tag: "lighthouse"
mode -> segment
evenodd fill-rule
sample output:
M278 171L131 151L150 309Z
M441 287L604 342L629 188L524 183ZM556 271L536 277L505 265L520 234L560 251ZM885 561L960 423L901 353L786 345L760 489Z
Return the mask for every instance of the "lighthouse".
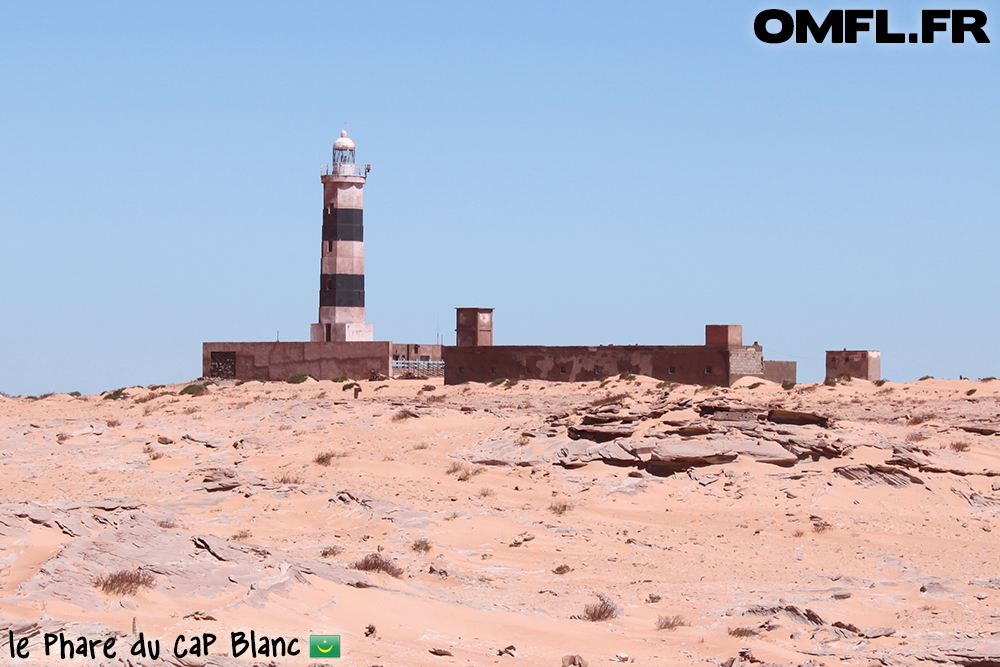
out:
M322 243L319 302L319 321L311 326L310 337L311 342L374 341L373 328L365 319L363 217L363 189L370 166L355 164L355 145L345 129L333 145L333 163L322 166L323 205Z

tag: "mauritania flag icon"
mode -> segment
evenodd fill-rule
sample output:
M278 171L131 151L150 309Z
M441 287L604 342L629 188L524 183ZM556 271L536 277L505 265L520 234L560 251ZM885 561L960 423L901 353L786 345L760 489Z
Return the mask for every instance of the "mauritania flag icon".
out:
M340 635L310 635L310 657L315 658L340 658Z

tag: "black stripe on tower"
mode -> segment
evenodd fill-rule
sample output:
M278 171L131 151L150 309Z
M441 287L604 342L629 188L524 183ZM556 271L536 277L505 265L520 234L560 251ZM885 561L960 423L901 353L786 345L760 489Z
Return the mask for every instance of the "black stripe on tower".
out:
M336 274L321 274L320 307L336 306L345 307L364 307L364 275Z
M349 241L363 241L363 209L347 209L325 208L323 214L323 241L334 241L338 240Z

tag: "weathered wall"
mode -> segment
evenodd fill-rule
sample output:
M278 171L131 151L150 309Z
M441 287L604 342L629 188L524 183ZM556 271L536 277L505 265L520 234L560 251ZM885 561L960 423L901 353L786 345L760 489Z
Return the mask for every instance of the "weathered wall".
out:
M706 325L705 330L706 346L715 347L723 347L742 346L742 325Z
M794 383L797 382L797 362L793 361L780 361L764 360L764 379L773 382L781 384L788 382Z
M564 347L528 346L498 346L482 347L444 346L441 355L445 363L445 384L459 384L467 381L489 382L499 378L530 379L579 382L596 380L609 376L628 372L681 383L729 386L729 362L730 350L697 346L568 346Z
M373 371L386 376L390 374L391 342L303 342L237 343L213 342L203 344L203 376L211 377L212 365L212 352L235 353L235 379L285 380L296 374L308 374L322 380L345 376L355 379L368 379Z
M764 361L761 347L757 346L729 347L729 385L743 377L751 376L756 377L762 377L764 372Z
M853 351L844 350L840 351L826 351L826 379L835 379L843 375L851 377L873 381L881 380L880 361L880 351Z

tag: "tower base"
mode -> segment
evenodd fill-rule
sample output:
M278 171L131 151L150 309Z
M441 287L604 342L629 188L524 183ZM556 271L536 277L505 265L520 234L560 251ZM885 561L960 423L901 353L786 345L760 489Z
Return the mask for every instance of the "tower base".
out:
M373 325L366 323L333 323L329 324L319 323L313 323L310 329L310 342L370 342L374 340Z

